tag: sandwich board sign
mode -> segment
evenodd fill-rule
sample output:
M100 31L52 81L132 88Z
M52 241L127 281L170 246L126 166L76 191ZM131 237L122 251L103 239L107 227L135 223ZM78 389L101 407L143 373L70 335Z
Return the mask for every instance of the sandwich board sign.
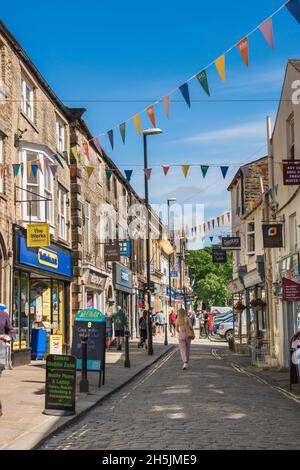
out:
M46 363L46 382L45 405L44 414L58 416L67 416L75 414L76 379L76 359L74 356L64 355L50 355L47 356Z

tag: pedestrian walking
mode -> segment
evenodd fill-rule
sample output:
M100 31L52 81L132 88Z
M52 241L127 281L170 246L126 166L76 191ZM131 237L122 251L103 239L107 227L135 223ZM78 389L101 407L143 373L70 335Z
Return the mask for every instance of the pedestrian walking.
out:
M190 355L190 348L191 342L195 337L194 331L192 326L191 321L184 309L180 309L178 313L178 317L176 321L176 330L179 335L179 345L181 357L183 364L183 370L186 370L188 367Z
M195 313L194 310L191 314L190 320L191 318L192 327L195 328L196 324L196 322L197 318Z
M113 319L115 333L115 337L117 341L117 350L121 351L122 350L122 346L125 334L125 329L127 326L127 317L121 306L117 306L117 312L113 314L112 315L112 321Z
M106 313L106 345L107 349L110 349L112 340L113 330L113 321L111 313L109 311L107 312Z
M169 316L169 325L171 336L174 337L176 336L176 322L177 316L173 309Z
M160 310L155 316L156 330L156 334L160 336L161 336L163 323L163 314Z
M140 340L139 345L138 343L138 348L142 347L143 349L144 345L146 350L148 346L147 341L147 319L148 315L146 310L145 310L142 315L142 316L139 320Z
M8 308L4 305L0 303L0 378L3 371L6 367L12 369L11 358L11 342L14 337L15 339L15 333L13 328L11 324L8 312ZM3 415L1 399L0 402L0 416Z
M205 311L203 312L204 316L203 314L204 322L204 329L206 337L207 339L209 336L209 315L207 311Z

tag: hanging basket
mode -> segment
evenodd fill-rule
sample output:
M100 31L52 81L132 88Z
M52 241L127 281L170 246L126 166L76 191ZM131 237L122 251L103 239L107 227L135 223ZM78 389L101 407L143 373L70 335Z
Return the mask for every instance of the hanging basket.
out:
M246 306L240 302L236 303L238 304L235 304L233 308L234 308L235 313L240 314L246 309Z
M266 305L266 303L261 299L255 299L250 302L251 307L253 311L253 312L257 313L258 312L263 311Z

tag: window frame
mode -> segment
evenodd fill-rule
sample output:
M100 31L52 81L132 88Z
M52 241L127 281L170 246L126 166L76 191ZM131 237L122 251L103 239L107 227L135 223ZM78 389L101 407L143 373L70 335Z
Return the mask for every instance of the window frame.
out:
M287 152L288 152L287 156L289 160L295 160L295 122L294 113L292 113L289 117L287 121Z
M68 203L68 192L66 188L60 184L58 184L58 237L64 241L68 241L68 213L67 209ZM62 197L63 199L63 211L61 211L62 205Z
M247 238L246 240L247 256L251 256L255 255L256 251L256 246L255 231L255 222L254 220L252 221L247 221L246 226L246 234ZM253 237L254 246L254 250L250 250L249 247L249 238L250 236ZM253 230L249 230L249 226L251 225L254 225L254 226Z
M84 229L85 233L84 242L85 251L90 254L91 248L91 204L89 201L85 201L84 204Z
M60 117L56 116L56 130L57 144L57 148L59 152L64 152L66 149L66 141L65 128L65 124L63 120ZM61 136L61 132L62 130L62 134Z
M22 111L29 120L34 123L35 114L34 109L34 97L35 87L29 79L23 74L21 76L21 107ZM29 100L27 100L27 90L29 91L29 96L30 94ZM30 109L30 113L28 113L28 109Z

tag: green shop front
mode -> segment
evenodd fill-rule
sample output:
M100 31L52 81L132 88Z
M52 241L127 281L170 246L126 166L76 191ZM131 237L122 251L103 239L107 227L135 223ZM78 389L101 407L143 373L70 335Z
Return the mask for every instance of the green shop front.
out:
M70 285L72 273L72 259L70 250L56 243L52 243L50 247L40 248L27 248L25 231L18 229L14 233L15 255L13 277L13 302L12 321L16 334L16 340L13 346L15 364L21 364L28 363L31 359L32 340L36 335L38 329L46 339L46 344L49 344L49 335L60 335L62 339L63 349L67 353L70 342L69 332L70 292Z

